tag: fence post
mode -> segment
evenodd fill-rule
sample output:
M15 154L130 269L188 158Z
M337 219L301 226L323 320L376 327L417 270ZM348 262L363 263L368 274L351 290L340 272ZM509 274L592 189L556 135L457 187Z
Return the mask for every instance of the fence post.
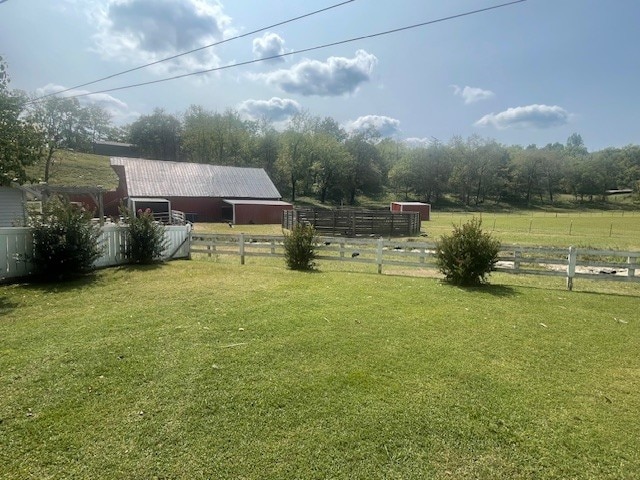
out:
M245 265L245 248L244 233L239 234L239 247L240 261L241 265Z
M628 268L628 276L630 277L634 277L635 275L635 268L637 259L638 258L633 256L629 256L627 260Z
M573 279L575 275L576 262L577 258L577 250L573 245L569 249L568 261L567 270L567 287L570 292L573 287Z
M519 271L520 267L520 263L521 251L517 249L514 249L514 269L515 271Z
M379 238L377 244L377 256L378 274L382 274L383 253L383 248L384 242L383 238Z

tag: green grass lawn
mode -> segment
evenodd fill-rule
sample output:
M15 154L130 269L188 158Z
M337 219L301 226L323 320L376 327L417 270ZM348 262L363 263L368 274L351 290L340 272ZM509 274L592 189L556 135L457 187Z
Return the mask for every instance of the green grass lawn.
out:
M222 257L218 260L177 261L155 268L118 268L99 271L93 278L57 285L0 286L0 478L174 478L507 479L528 478L633 479L640 470L640 375L638 302L640 285L580 282L580 291L567 292L556 279L495 276L491 287L475 289L452 288L432 279L335 270L328 264L312 275L285 270L282 260L256 259L244 267Z

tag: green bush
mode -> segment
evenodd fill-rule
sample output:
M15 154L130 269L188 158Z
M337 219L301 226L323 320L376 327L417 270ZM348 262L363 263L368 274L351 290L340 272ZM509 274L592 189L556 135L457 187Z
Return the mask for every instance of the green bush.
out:
M126 208L121 208L125 223L128 225L124 250L125 257L132 263L137 264L150 264L162 259L162 253L166 247L166 240L164 234L164 226L155 220L153 213L149 208L144 211L140 209L135 214Z
M299 225L295 225L291 233L285 235L284 243L286 264L289 269L296 270L313 270L316 266L315 260L317 256L315 248L316 244L315 229L310 225Z
M32 261L34 266L35 274L47 280L61 280L73 277L87 272L93 269L93 264L101 253L98 243L100 232L99 226L92 224L92 214L83 209L55 197L45 204L41 215L34 216L31 220L34 246Z
M487 275L494 269L500 248L500 242L487 233L483 232L481 228L481 220L475 218L459 227L455 225L452 235L443 235L436 246L436 255L438 268L444 274L447 281L453 284L466 286L479 285L487 282Z

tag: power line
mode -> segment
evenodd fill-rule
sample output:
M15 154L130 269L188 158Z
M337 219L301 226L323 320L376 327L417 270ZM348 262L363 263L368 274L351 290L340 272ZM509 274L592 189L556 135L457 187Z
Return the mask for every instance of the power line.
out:
M374 38L451 20L484 12L524 2L528 0L515 0L509 2L445 17L385 31L367 35L360 36L312 47L263 58L197 71L160 79L122 86L93 92L89 92L72 95L66 98L74 98L106 93L160 83L178 79L243 66L285 57L296 54L304 53L363 40ZM37 102L44 97L27 102L30 103Z
M340 3L289 19L258 29L252 31L203 46L171 56L110 75L88 82L71 87L55 92L50 93L33 100L35 102L51 96L91 85L110 79L139 70L171 60L200 51L261 32L270 29L290 23L333 9L346 5L356 0L347 0ZM0 0L1 3L8 0Z

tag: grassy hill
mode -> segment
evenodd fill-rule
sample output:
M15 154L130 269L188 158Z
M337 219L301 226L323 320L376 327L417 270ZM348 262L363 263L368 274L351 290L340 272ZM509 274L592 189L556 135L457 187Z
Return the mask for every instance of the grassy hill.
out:
M109 163L109 157L70 151L59 151L55 153L49 181L50 185L65 186L101 186L108 190L114 190L118 184L118 178ZM32 176L40 180L44 178L44 162L28 169L28 173Z

